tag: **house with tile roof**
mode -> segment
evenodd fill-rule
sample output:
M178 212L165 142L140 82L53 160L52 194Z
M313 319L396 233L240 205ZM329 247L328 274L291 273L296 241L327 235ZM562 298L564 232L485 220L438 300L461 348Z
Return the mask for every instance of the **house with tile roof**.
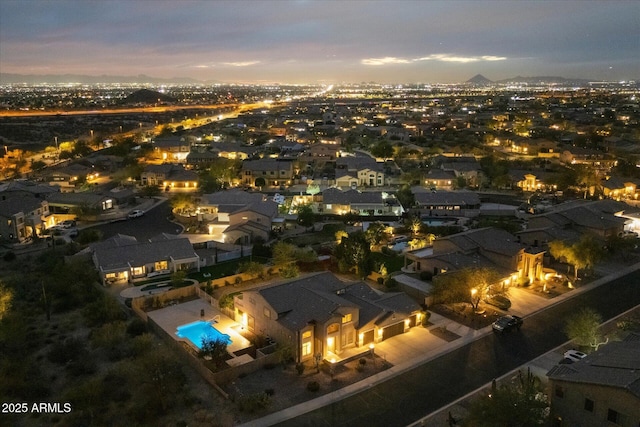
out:
M149 273L165 271L169 274L181 270L200 270L200 260L188 238L182 238L171 235L163 235L145 242L140 242L131 236L117 235L109 239L93 244L90 248L93 262L104 285L119 282L132 282L146 278Z
M31 196L16 196L0 199L0 241L15 243L22 243L26 241L30 238L40 234L44 229L55 224L55 221L49 210L49 205L47 201Z
M379 163L373 158L366 156L347 156L336 159L336 185L341 188L354 188L354 186L371 187L378 187L386 185L384 167L384 163Z
M414 195L416 204L416 210L422 214L437 215L458 215L463 216L473 212L479 212L481 202L477 193L469 191L432 191L420 186L415 186L410 189Z
M274 338L280 344L290 346L294 351L294 357L297 362L311 361L319 354L322 360L339 359L342 352L359 347L366 351L370 344L382 341L403 333L422 322L421 307L404 293L388 293L380 295L363 282L344 283L330 272L320 272L285 282L245 291L234 297L235 319L253 333Z
M277 203L261 194L244 191L240 189L232 189L203 195L199 198L198 207L198 214L201 221L206 222L209 226L220 229L223 234L225 242L245 244L251 243L257 237L268 240L274 219L278 216L278 207Z
M617 236L625 229L625 225L632 221L622 216L623 212L638 211L625 203L610 200L602 200L591 202L582 202L578 201L561 206L550 212L529 217L527 229L543 229L556 228L573 230L581 234L587 233L602 239L606 239L611 236Z
M506 286L523 281L532 282L544 280L543 265L543 258L545 251L541 248L527 246L519 242L518 238L505 230L488 227L487 228L475 229L451 235L437 239L433 242L433 248L432 252L418 251L414 253L409 252L405 254L406 269L417 272L426 271L434 275L470 268L488 267L498 272L502 278L499 282Z
M366 216L387 215L400 216L404 213L404 209L400 203L395 197L379 191L367 191L349 190L343 191L337 188L329 188L322 192L320 205L318 211L331 214L343 215L348 213Z
M618 426L635 427L640 423L640 335L632 334L622 341L612 342L600 347L598 350L571 364L558 364L547 373L550 385L551 416L555 426L572 426L595 427L614 425Z
M160 187L166 191L196 191L198 187L198 174L194 171L185 169L181 164L168 164L148 165L141 174L141 184L144 186L156 186Z
M152 141L154 155L166 162L173 162L184 163L191 148L191 137L189 137L178 135L173 135L169 136L159 137Z
M242 161L242 184L259 187L256 182L265 181L263 186L277 188L291 185L294 174L293 161L282 159L262 158L264 159Z

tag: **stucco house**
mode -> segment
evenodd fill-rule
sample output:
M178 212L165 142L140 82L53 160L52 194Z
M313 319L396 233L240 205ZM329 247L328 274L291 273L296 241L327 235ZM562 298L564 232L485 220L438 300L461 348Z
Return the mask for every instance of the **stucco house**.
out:
M278 207L277 203L261 194L248 192L238 189L232 189L213 193L205 194L200 197L197 210L199 220L208 223L213 233L213 229L219 229L222 241L229 243L238 242L242 244L252 243L255 238L259 237L264 240L268 240L272 227L273 220L278 216Z
M47 201L35 197L23 196L19 197L10 197L0 200L0 241L5 241L15 243L22 243L31 237L38 235L46 228L55 224L54 219L49 210L49 205Z
M156 186L160 187L166 191L196 191L198 187L198 176L196 172L191 170L187 170L180 164L162 164L160 165L148 165L141 174L141 184L144 186Z
M571 364L558 364L547 373L550 384L551 418L555 427L573 426L596 427L613 425L627 427L636 427L640 421L640 336L632 333L624 341L612 342L600 347L598 351L589 354L584 358Z
M341 354L349 349L360 347L365 351L371 343L379 342L400 334L421 323L421 307L404 293L390 293L379 295L363 282L345 283L329 272L322 272L285 282L246 291L234 297L236 320L250 331L260 335L272 337L279 343L292 346L296 362L312 361L318 354L321 360L339 359Z
M388 215L400 216L404 213L404 209L398 200L394 197L379 191L371 191L361 192L357 190L349 190L343 191L337 188L330 188L322 192L319 212L343 215L349 213L365 216Z
M506 286L523 281L533 282L544 280L543 265L543 257L545 252L542 248L534 247L529 247L519 242L517 237L502 229L488 227L463 232L436 239L433 243L433 249L430 254L424 251L410 252L406 253L405 263L409 263L407 269L416 272L427 271L435 275L460 270L465 268L486 267L491 268L501 275L500 283Z
M188 238L172 237L168 235L163 235L146 242L139 242L132 236L117 235L102 242L92 244L90 248L93 262L104 284L119 282L132 282L136 280L146 278L149 273L165 271L169 274L181 270L190 270L195 269L199 271L200 266L199 257L194 250Z

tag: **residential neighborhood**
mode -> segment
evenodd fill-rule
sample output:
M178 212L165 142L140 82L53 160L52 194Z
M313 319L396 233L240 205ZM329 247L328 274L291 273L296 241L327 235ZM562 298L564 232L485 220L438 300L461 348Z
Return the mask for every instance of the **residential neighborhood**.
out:
M527 87L520 97L508 96L509 90L468 84L449 94L422 91L413 85L394 90L367 84L368 96L341 97L338 92L239 110L159 118L143 123L134 117L126 130L93 132L33 151L5 145L0 182L0 249L6 271L18 271L22 260L59 259L60 266L79 266L93 286L86 299L109 298L128 319L139 319L160 343L174 349L224 407L231 426L275 417L290 404L301 417L313 410L305 403L348 387L360 390L428 362L425 355L445 354L461 345L492 339L514 339L537 327L531 319L537 313L589 290L591 284L622 271L633 276L640 259L640 204L637 190L640 178L637 90L617 86L601 93L600 103L591 102L587 89L555 91ZM628 370L638 363L632 342L640 321L634 316L625 336L620 333L601 346L581 345L588 357L571 365L560 357L542 375L544 384L571 395L574 386L599 410L602 387L614 387L621 397L609 401L608 420L637 420L640 397L625 381L592 382L597 366L580 368L591 360L629 358ZM63 313L69 291L51 287L45 275L38 279L44 299L54 291L53 313ZM596 424L557 400L557 392L548 403L555 418ZM494 326L507 316L524 320L509 334ZM283 389L298 390L289 397ZM1 135L5 144L13 137Z

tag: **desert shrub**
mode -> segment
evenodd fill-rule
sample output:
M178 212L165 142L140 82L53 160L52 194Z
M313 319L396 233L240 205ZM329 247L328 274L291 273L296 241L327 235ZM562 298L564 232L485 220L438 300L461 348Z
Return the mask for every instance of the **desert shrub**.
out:
M10 250L3 255L3 260L7 262L10 262L16 259L16 254Z
M275 390L272 388L269 388L265 389L265 394L268 396L273 396L275 394Z
M307 390L311 392L316 392L320 390L320 384L316 381L311 381L307 383Z
M302 375L305 369L305 367L303 363L297 363L296 366L296 370L298 374L298 375Z
M73 361L87 353L84 341L77 338L69 338L65 340L57 343L52 346L47 356L49 361L63 365L71 361Z
M241 397L237 402L238 408L241 412L253 413L257 411L266 407L270 402L270 398L267 394L263 392L264 393L257 393L246 396Z
M129 336L134 337L144 334L147 330L147 324L142 319L135 317L128 325L126 331Z

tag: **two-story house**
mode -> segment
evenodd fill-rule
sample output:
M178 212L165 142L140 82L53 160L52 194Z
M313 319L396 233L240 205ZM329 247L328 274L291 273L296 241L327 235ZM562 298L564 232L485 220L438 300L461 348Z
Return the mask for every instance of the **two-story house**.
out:
M317 354L321 360L340 359L340 354L351 348L362 347L365 352L369 344L379 342L405 332L422 321L421 307L404 293L388 293L381 295L375 292L365 283L345 283L329 272L322 272L285 282L246 291L234 297L235 314L236 320L253 333L271 337L281 344L290 346L294 351L294 357L297 362L312 361Z
M38 235L46 228L55 224L54 219L49 210L49 205L47 201L32 197L27 196L25 197L10 197L0 201L0 241L16 243L22 243L31 237Z
M200 220L207 223L212 235L225 242L247 244L252 242L257 237L268 241L274 219L278 216L278 204L272 200L259 193L252 193L237 189L233 189L202 195L199 200L197 212ZM214 234L214 230L219 231Z
M190 152L191 146L190 138L185 136L173 135L171 136L159 137L152 142L154 154L155 156L165 162L169 162L182 163L186 162L187 156Z
M374 159L367 156L348 156L346 157L341 157L336 160L336 169L335 171L336 185L341 188L355 188L359 186L364 187L380 187L386 185L384 167L384 163L379 163Z
M273 187L277 188L284 187L291 185L294 174L293 162L291 160L265 158L261 159L244 161L242 165L242 184L259 187Z

